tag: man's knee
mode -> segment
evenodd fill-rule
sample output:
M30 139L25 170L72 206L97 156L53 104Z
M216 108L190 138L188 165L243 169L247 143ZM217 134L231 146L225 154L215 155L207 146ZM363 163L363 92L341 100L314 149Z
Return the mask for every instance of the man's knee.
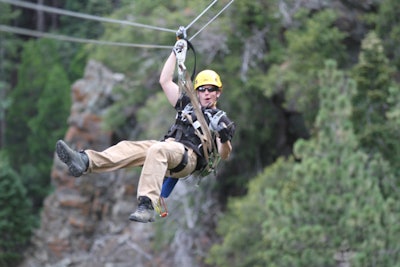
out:
M166 148L164 144L163 145L161 141L150 146L147 152L147 156L150 156L161 155L165 157L166 157Z

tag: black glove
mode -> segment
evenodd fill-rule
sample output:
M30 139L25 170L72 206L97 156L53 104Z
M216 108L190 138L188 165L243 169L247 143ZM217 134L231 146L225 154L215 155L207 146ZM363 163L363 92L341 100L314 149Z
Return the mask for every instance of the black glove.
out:
M209 126L210 130L217 133L220 138L221 142L224 143L231 140L234 134L235 128L235 126L233 122L227 117L225 112L221 110L207 110L204 112L206 116L207 115L210 121Z
M212 131L217 132L223 127L222 122L223 122L222 118L225 117L226 117L226 113L224 111L220 110L216 111L218 112L213 112L217 110L212 110L209 112L206 111L206 113L210 120L209 127Z
M231 140L232 137L230 131L227 127L222 127L218 132L219 138L220 136L221 143L224 143Z

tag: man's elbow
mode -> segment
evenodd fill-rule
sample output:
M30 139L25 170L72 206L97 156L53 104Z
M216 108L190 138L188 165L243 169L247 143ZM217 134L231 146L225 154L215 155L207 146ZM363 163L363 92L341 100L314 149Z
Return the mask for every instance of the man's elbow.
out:
M223 144L221 144L220 150L219 152L221 153L219 153L222 160L228 160L231 152L232 151L232 147L229 141Z
M166 78L161 76L159 80L159 84L162 85L160 86L164 88L167 83L168 82Z
M228 152L224 153L223 153L220 155L222 160L228 160L230 155L230 153Z

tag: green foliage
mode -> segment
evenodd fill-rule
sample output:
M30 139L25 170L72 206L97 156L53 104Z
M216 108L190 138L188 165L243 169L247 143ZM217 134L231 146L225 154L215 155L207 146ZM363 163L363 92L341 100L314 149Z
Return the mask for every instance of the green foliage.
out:
M277 151L276 145L279 141L277 128L279 124L279 117L281 112L263 92L258 83L251 81L244 83L237 77L236 73L238 65L237 61L226 66L220 66L217 62L213 64L213 68L221 73L221 78L224 85L224 90L219 102L219 107L226 111L228 115L237 125L235 135L232 142L234 149L235 156L231 158L229 162L223 162L224 169L217 173L221 177L217 185L222 198L232 195L242 194L246 191L249 178L252 177L262 170L264 166L271 164L279 155L282 151ZM229 59L234 62L235 56L231 55ZM226 57L224 62L229 61Z
M384 121L389 87L391 86L393 70L385 56L381 40L377 36L374 32L370 32L363 41L361 48L362 50L359 57L359 61L353 71L353 76L357 84L357 93L353 101L355 107L354 110L354 121L358 121L355 128L358 133L366 125Z
M315 125L318 130L314 140L297 142L295 153L302 158L301 163L279 161L251 182L248 195L241 199L232 200L229 205L229 211L220 223L218 229L224 240L222 244L213 246L208 262L220 266L337 266L339 260L344 260L351 266L395 266L400 259L398 251L399 226L395 222L399 219L398 210L394 205L395 199L383 197L382 188L389 188L394 178L387 163L378 155L370 159L359 150L350 119L352 109L350 100L355 91L354 82L347 80L341 72L337 71L335 63L329 62L320 76L321 83L319 96L322 104Z
M21 45L21 42L13 35L9 33L3 32L0 31L0 75L2 81L8 84L10 83L10 75L16 68L14 62L16 59L18 47ZM19 11L12 11L9 4L0 3L0 24L9 24L11 21L19 16Z
M248 81L258 77L258 75L265 76L271 64L279 64L284 60L286 52L286 44L282 34L285 29L285 25L282 25L283 17L281 13L277 12L279 1L274 0L270 1L261 1L243 1L237 2L232 7L232 13L230 16L235 19L227 22L231 24L230 29L225 30L230 33L228 36L228 46L230 51L227 56L232 57L232 61L225 65L234 64L239 64L239 68L242 81ZM243 61L241 62L236 60L239 58Z
M219 21L215 24L223 23L226 28L216 27L218 31L209 34L211 40L215 39L220 40L214 45L219 47L226 45L229 49L226 53L222 51L216 55L210 64L204 68L211 68L219 72L225 88L219 102L219 107L225 110L237 126L235 136L233 140L234 154L230 161L223 164L223 169L218 173L219 179L218 188L222 199L232 195L238 195L246 192L248 180L262 170L264 166L271 164L282 152L276 147L280 142L278 135L282 132L274 131L278 126L282 110L278 108L264 92L265 86L264 78L268 70L268 65L282 60L284 53L284 45L281 39L282 26L277 22L281 19L277 11L277 1L238 1L228 9L230 18L225 21ZM207 44L207 39L198 45Z
M164 92L159 92L152 97L148 98L146 103L137 113L138 124L142 130L145 134L139 135L139 139L152 139L159 140L166 134L166 130L171 126L173 122L170 118L174 118L175 114L175 110L168 101L165 96Z
M25 189L22 184L21 178L11 167L4 151L0 151L0 266L15 266L22 257L21 253L29 242L31 232L34 226L35 222L33 218L30 203L27 198Z
M33 134L28 137L30 145L29 147L31 155L40 155L43 150L54 152L54 140L56 140L64 135L66 128L66 121L71 104L70 98L71 100L70 84L61 66L55 65L48 73L48 77L37 103L37 115L29 121L29 126ZM45 155L45 158L49 158L53 153ZM44 158L36 158L40 162L44 160Z
M13 102L7 113L6 148L10 156L10 161L14 169L21 173L29 165L29 170L23 178L28 190L28 196L34 201L35 207L40 206L50 186L49 181L49 176L54 150L54 142L63 136L70 105L70 82L62 68L58 63L56 43L48 40L28 41L24 46L22 61L19 72L19 81L17 86L10 96Z
M70 83L65 73L60 65L54 65L52 69L47 73L48 78L45 82L43 90L36 105L37 115L30 120L28 125L31 133L27 138L28 150L30 157L29 165L36 169L37 175L32 174L36 172L29 171L30 181L26 186L30 194L34 194L37 205L41 205L41 201L46 197L51 187L49 180L49 175L53 161L54 149L54 145L56 141L64 136L67 124L66 123L71 104L70 87Z
M274 0L270 1L243 1L237 2L235 7L238 20L238 26L243 27L240 31L245 37L249 37L254 29L261 29L265 27L272 28L278 26L279 15L276 12L278 1Z
M59 56L61 63L67 71L66 73L71 81L81 78L83 73L83 69L86 63L89 52L85 47L85 46L79 43L67 42L59 42ZM54 29L58 33L77 38L93 39L94 40L98 39L104 32L104 28L102 24L93 20L86 20L81 18L77 18L69 16L60 16L60 25L58 29ZM113 6L112 1L102 0L88 0L80 1L68 0L63 2L63 8L67 10L101 17L106 16L111 13L114 7Z
M333 25L338 16L334 10L327 9L323 11L318 12L311 16L308 12L299 12L298 20L301 22L300 27L288 31L286 35L288 42L288 59L295 58L292 63L293 67L296 71L307 70L320 69L323 67L325 59L334 59L341 65L346 62L346 55L345 48L342 42L346 36L346 32L341 32L338 28Z
M400 48L397 41L400 37L400 26L399 22L400 14L400 2L396 0L384 0L380 2L378 11L373 17L373 22L378 35L383 39L383 43L385 50L387 54L391 60L395 65L397 69L400 69Z
M387 119L387 123L385 128L387 136L388 136L385 140L387 150L382 151L385 157L392 165L393 169L396 173L398 178L400 175L400 160L399 162L400 154L400 144L398 141L398 136L400 132L400 90L399 86L394 86L389 88L389 92L388 103L390 107L386 114Z
M251 85L241 86L241 90L230 89L231 91L224 96L224 101L230 101L231 109L235 111L234 119L237 126L246 125L246 127L237 127L237 131L235 134L235 144L248 147L237 157L240 157L243 164L240 165L240 168L251 169L252 161L244 160L252 158L256 161L266 163L272 159L267 158L276 151L269 151L273 153L267 154L263 152L271 146L270 142L273 136L273 133L271 129L277 122L276 118L261 116L251 116L256 114L269 113L273 112L272 102L261 93L258 88ZM237 101L240 99L246 99L246 102ZM252 142L249 140L256 140L256 142ZM232 100L236 97L236 101ZM244 166L249 163L251 165Z
M95 39L103 33L104 29L102 25L97 22L93 20L86 20L69 16L61 16L60 20L63 26L60 30L64 34L91 39ZM68 0L63 4L63 8L67 10L72 11L88 14L96 16L103 16L109 14L112 9L112 5L111 1L103 0L90 0L78 1Z
M400 92L399 88L394 87L390 87L389 89L389 93L388 102L391 107L386 114L389 121L393 123L390 123L399 127L400 125Z
M114 105L110 106L104 116L105 120L103 127L106 130L112 130L119 139L133 139L137 138L138 132L131 129L137 126L137 113L140 108L146 101L150 93L148 90L144 90L142 85L135 81L134 82L128 81L120 84L113 89L113 93Z
M300 26L296 28L290 29L285 33L287 40L287 56L284 62L280 62L279 65L273 65L266 76L260 78L260 82L265 84L265 93L270 96L279 92L284 92L286 100L286 106L291 110L298 110L303 113L309 126L311 125L318 111L317 78L317 73L323 66L325 60L330 59L334 59L342 65L346 64L346 49L342 43L347 34L341 31L333 25L337 17L335 11L328 9L311 15L304 10L300 10L296 17Z
M393 101L388 103L389 91L399 89L393 82L392 78L394 71L387 58L381 41L374 32L370 32L363 41L358 63L354 68L352 74L357 83L357 93L353 98L354 111L352 117L356 133L363 148L369 153L374 153L379 152L389 161L398 166L398 156L400 152L397 145L398 141L398 132L393 128L397 122L389 123L386 115L390 107L395 104Z
M33 41L25 43L22 56L22 62L18 72L19 81L16 87L10 95L13 101L13 105L9 110L7 116L7 149L10 153L10 159L14 168L18 168L25 163L29 162L28 157L26 143L27 138L30 132L28 122L37 115L37 107L34 103L38 102L43 88L47 78L48 66L52 66L55 58L56 53L54 43L46 40L40 41Z
M248 194L242 198L231 199L229 202L228 212L226 212L218 224L218 232L223 238L223 243L219 245L214 245L211 250L207 262L213 266L227 267L228 266L274 266L272 262L267 262L264 257L270 248L269 246L265 247L265 242L262 242L263 224L265 221L272 220L275 214L270 212L271 209L278 210L277 203L274 199L280 194L286 194L292 190L294 185L289 181L291 170L290 165L292 164L281 159L252 180L249 185ZM265 188L277 188L275 190Z
M287 109L300 111L305 114L307 126L311 126L319 107L317 92L317 72L323 65L324 60L328 58L334 58L345 64L345 48L342 43L346 35L333 26L336 18L335 13L331 10L319 12L312 16L308 13L303 12L296 17L299 27L290 29L286 33L287 40L281 40L281 30L276 23L276 3L262 3L258 1L248 2L244 1L238 4L237 10L244 14L249 14L256 10L255 6L267 6L268 10L257 9L270 16L264 16L264 25L268 25L268 30L265 38L265 57L252 57L250 63L251 68L248 72L244 83L236 75L243 66L238 60L243 58L243 48L248 40L252 41L253 30L261 28L257 21L247 24L238 24L235 28L240 29L231 42L232 53L223 57L222 66L224 76L229 77L226 87L229 91L223 97L225 106L238 125L237 132L233 141L235 149L240 151L227 165L228 173L223 173L224 179L219 183L226 195L233 184L237 191L241 192L245 191L247 180L242 178L252 176L257 171L273 162L282 151L276 151L276 146L282 139L282 133L278 131L279 119L279 111L271 101L276 95L283 94L286 101L284 105ZM239 45L236 36L247 36ZM244 20L252 20L252 16L244 16ZM238 172L243 174L237 176ZM212 63L218 67L217 63Z
M70 81L74 81L79 79L83 76L84 72L84 69L88 60L88 53L85 48L80 48L77 52L73 54L72 59L71 61L68 61L62 64L64 66L69 66L67 74ZM66 46L66 44L63 45Z
M17 65L15 63L17 56L18 48L20 43L15 36L9 33L0 32L0 149L4 146L5 140L5 114L8 108L11 106L12 102L8 95L10 90L12 86L12 74L16 71ZM7 24L18 16L20 14L17 12L12 10L10 4L0 3L0 24Z

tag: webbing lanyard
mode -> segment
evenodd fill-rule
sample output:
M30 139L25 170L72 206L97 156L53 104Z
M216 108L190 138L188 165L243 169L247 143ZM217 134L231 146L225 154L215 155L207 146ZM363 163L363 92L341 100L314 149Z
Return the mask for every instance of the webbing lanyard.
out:
M157 204L155 208L156 208L156 210L159 214L160 217L164 217L163 218L168 216L168 213L167 206L163 197L160 196L160 197Z

